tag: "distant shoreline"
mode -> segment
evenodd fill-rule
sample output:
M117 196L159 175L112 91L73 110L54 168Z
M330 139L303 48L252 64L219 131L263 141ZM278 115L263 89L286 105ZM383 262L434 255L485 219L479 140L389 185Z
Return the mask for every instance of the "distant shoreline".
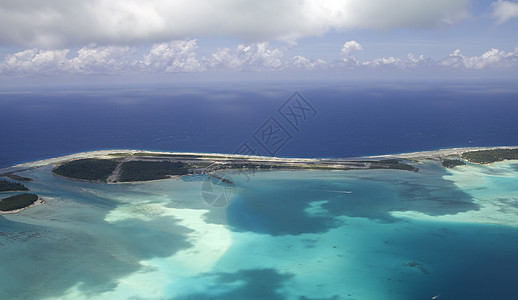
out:
M398 158L405 159L428 158L442 158L457 155L461 155L466 152L485 150L508 149L518 149L518 146L497 146L493 147L467 147L451 148L447 148L435 150L422 151L405 153L381 155L367 156L361 158Z
M143 153L147 153L167 155L174 155L218 157L220 159L227 159L231 160L237 158L256 159L273 162L287 162L302 163L306 162L310 163L327 162L350 160L373 159L423 159L427 158L436 159L452 156L461 155L465 152L483 150L506 149L518 149L518 146L496 146L494 147L471 147L449 148L434 150L393 154L353 157L349 158L286 158L266 156L257 156L237 154L211 153L187 152L174 152L127 149L100 150L83 152L41 160L19 164L9 167L0 170L0 172L39 167L56 164L83 158L115 158L109 154Z

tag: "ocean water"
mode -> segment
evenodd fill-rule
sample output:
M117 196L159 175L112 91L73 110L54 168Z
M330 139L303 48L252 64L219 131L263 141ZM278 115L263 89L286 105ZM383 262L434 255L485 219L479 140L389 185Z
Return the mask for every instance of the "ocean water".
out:
M19 172L35 180L26 184L47 202L14 215L0 215L0 299L340 299L374 300L455 299L514 299L518 292L514 279L518 265L518 163L514 161L496 163L489 166L468 165L445 170L434 160L416 164L420 172L389 170L336 171L266 171L251 173L226 172L236 184L235 196L226 207L209 206L204 195L208 180L205 176L131 184L108 184L73 181L51 175L52 165ZM23 93L8 90L0 92L0 167L79 152L102 149L131 149L234 153L246 142L260 154L293 157L342 157L430 150L447 147L515 145L518 131L518 90L510 84L467 83L460 85L432 83L364 85L366 84L265 84L237 86L208 85L201 87L182 85L85 89L41 89ZM303 96L307 115L294 126L282 112L295 90ZM289 139L275 150L257 138L266 125L276 124Z
M257 154L285 157L347 157L420 151L451 147L515 145L518 134L518 90L515 84L471 82L464 84L416 83L412 84L304 83L285 84L265 83L236 85L222 84L207 84L202 87L176 84L166 85L99 88L37 89L23 93L0 91L0 138L2 145L0 152L0 168L15 164L91 150L110 149L138 149L193 152L234 153L246 142ZM290 137L281 147L263 147L263 141L254 139L271 117ZM293 127L279 111L296 90L305 98L313 111L294 110L299 114L304 113L305 118L299 117Z
M419 165L420 172L388 170L336 171L265 171L247 174L228 173L236 184L236 196L227 207L210 207L202 196L204 176L189 176L182 179L133 184L109 184L80 182L52 176L50 166L27 170L22 174L36 179L27 186L46 199L46 203L14 215L0 216L1 236L0 299L395 299L512 299L518 290L514 280L518 262L518 176L515 161L485 167L470 165L446 171L431 161ZM483 203L498 205L498 213L486 218L489 207ZM465 179L476 178L476 183Z

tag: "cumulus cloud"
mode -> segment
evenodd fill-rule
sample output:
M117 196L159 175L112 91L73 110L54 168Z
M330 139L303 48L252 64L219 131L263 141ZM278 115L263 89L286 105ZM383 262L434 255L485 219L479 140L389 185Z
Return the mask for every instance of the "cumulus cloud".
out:
M62 70L67 68L68 61L66 57L69 51L68 49L46 51L35 49L26 49L28 50L21 51L14 54L8 55L5 58L0 64L0 69L2 72L19 73L50 73Z
M287 61L286 66L291 69L308 70L323 70L329 68L329 63L321 59L316 59L312 60L300 55L296 55Z
M198 48L196 40L183 41L175 41L168 43L164 43L154 44L149 52L140 63L141 67L147 70L158 72L186 72L201 71L202 67L200 62L197 58L197 52Z
M362 65L371 68L387 68L403 70L408 69L415 69L427 67L433 67L433 60L422 55L417 56L413 54L408 54L406 58L402 58L396 57L391 56L387 58L377 58L370 61L366 61L362 63Z
M70 49L47 50L33 49L29 49L8 55L0 63L0 70L4 73L48 74L63 73L117 73L123 71L130 70L135 66L134 57L134 50L128 47L111 46L107 47L100 47L92 45L79 49L75 57L68 58L71 54Z
M100 47L92 45L90 46L84 47L78 50L77 56L67 61L64 70L69 70L81 73L114 73L131 69L132 64L131 61L132 61L135 50L129 47L113 46L102 46Z
M376 69L383 68L389 68L395 70L421 69L426 68L432 69L439 67L473 69L504 69L518 66L518 46L512 51L505 51L494 49L485 52L479 56L464 56L460 50L456 50L447 57L436 61L423 55L408 54L406 58L394 57L393 56L376 58L371 60L361 61L354 56L357 52L364 50L364 47L356 41L350 41L345 43L341 50L342 60L332 66L336 67L356 70L364 68Z
M209 57L204 59L210 68L237 70L250 71L271 70L279 69L283 67L282 59L284 55L283 49L269 47L269 43L265 42L260 43L253 43L249 45L239 44L235 50L227 48L220 49Z
M518 18L518 4L517 2L498 0L492 4L493 10L491 14L492 17L497 20L497 23L503 23L513 18Z
M341 50L342 61L341 61L340 65L347 68L352 69L357 67L361 65L361 64L356 58L354 55L356 53L364 50L363 46L361 45L357 42L353 40L354 41L349 41L344 44Z
M470 70L485 69L508 69L518 67L518 47L510 51L492 49L478 56L464 56L459 49L443 59L437 60L421 55L409 54L405 57L382 57L366 60L359 59L354 55L365 48L356 41L346 42L340 51L341 59L330 62L318 58L312 59L299 55L287 57L285 48L276 48L265 42L259 43L241 44L233 48L222 48L207 56L199 56L197 40L192 39L155 44L143 54L137 52L135 48L118 46L100 46L90 45L74 52L68 49L50 50L29 49L5 56L0 62L0 73L7 74L108 74L194 72L215 71L274 71L291 70L312 71L316 70L343 71L374 70L378 69L393 70L407 70L466 69Z
M383 67L401 69L415 68L421 66L428 65L431 63L431 59L427 59L422 55L417 56L413 54L409 54L406 58L391 57L385 58L387 57L376 58L372 60L365 61L361 61L356 58L355 54L364 50L363 46L354 40L345 43L342 48L340 53L343 59L337 65L343 68L356 69L364 67L371 68L378 68Z
M518 46L512 51L506 52L494 48L486 52L479 56L471 56L473 57L464 56L459 49L456 50L447 57L439 61L439 65L445 67L473 69L502 68L509 68L518 66Z
M362 45L361 45L357 42L353 40L345 43L341 50L341 54L346 57L352 56L353 55L357 52L362 51L364 50Z
M131 72L172 73L175 72L197 72L209 70L260 71L279 70L285 68L286 63L283 59L285 49L269 47L269 43L252 43L247 45L241 44L234 49L224 48L218 50L207 57L199 57L197 39L192 39L153 44L149 50L139 57L136 50L132 47L114 46L101 46L91 45L80 49L74 54L69 49L51 50L28 49L7 56L0 63L0 71L6 74L13 73L78 73L83 74L92 73L113 74Z
M331 30L344 30L356 28L381 29L406 28L428 28L452 23L466 15L466 7L470 0L395 0L391 1L379 0L218 0L211 1L199 0L146 0L78 0L74 1L52 0L2 0L0 4L0 44L34 47L60 47L72 45L84 45L94 43L98 45L149 42L160 42L183 39L188 37L212 35L237 37L247 41L259 41L278 40L293 41L301 37L319 35Z

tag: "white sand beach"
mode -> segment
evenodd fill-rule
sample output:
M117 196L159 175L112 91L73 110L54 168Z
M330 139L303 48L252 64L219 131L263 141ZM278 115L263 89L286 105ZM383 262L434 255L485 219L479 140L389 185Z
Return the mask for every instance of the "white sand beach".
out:
M9 168L21 169L39 167L53 164L57 164L73 160L85 158L96 158L105 159L114 158L113 154L132 154L145 153L169 155L188 156L194 155L199 156L205 156L209 158L218 158L218 160L229 160L242 158L265 161L276 162L287 162L302 163L306 162L311 163L341 161L351 159L384 159L391 158L412 159L439 158L451 156L459 156L463 153L473 151L499 149L518 149L518 146L500 146L496 147L474 147L450 148L428 151L405 153L368 156L349 158L287 158L264 156L255 156L236 154L212 153L180 152L169 152L125 149L107 150L102 150L77 153L59 157L41 160L27 163L19 164Z

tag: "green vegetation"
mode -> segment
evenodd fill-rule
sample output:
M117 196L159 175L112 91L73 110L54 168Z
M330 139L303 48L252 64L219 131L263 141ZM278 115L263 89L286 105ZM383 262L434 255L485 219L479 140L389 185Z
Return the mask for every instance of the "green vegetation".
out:
M93 181L105 181L112 173L115 169L117 165L117 161L113 160L88 158L89 159L81 159L67 162L53 169L53 173L69 178Z
M118 157L111 159L82 159L65 163L55 168L52 172L65 177L92 181L129 182L166 179L172 176L180 176L190 174L196 174L228 169L258 169L265 170L294 169L323 170L377 169L395 169L411 171L418 171L418 168L405 163L401 160L395 159L364 161L341 161L333 162L322 161L306 162L268 161L249 159L242 159L235 158L228 160L221 156L207 156L192 154L181 155L175 154L163 154L143 152L137 153L112 153L111 156ZM125 155L129 160L121 160Z
M188 165L182 162L160 161L129 161L131 162L126 162L121 165L121 172L119 180L120 182L143 181L165 179L173 175L184 175L188 174Z
M410 171L417 172L419 169L416 167L404 163L397 159L387 159L385 160L375 161L371 161L370 169L394 169Z
M466 152L462 154L462 158L468 160L469 162L486 164L506 160L518 160L518 149L494 149L490 150L486 150L474 151Z
M35 194L23 193L25 194L21 194L5 198L1 200L0 201L0 210L3 211L10 211L18 209L24 208L34 203L38 198L39 197Z
M30 178L17 175L12 172L7 172L9 173L4 173L0 174L0 177L4 176L14 180L28 182L33 180ZM24 170L19 170L22 171L26 171Z
M441 162L443 167L448 168L452 168L457 166L461 166L467 164L463 161L458 159L442 159Z
M0 180L0 192L13 191L28 191L29 189L25 186L22 184L5 180Z
M17 175L11 173L6 175L7 177L14 180L27 182L34 181L31 178Z

